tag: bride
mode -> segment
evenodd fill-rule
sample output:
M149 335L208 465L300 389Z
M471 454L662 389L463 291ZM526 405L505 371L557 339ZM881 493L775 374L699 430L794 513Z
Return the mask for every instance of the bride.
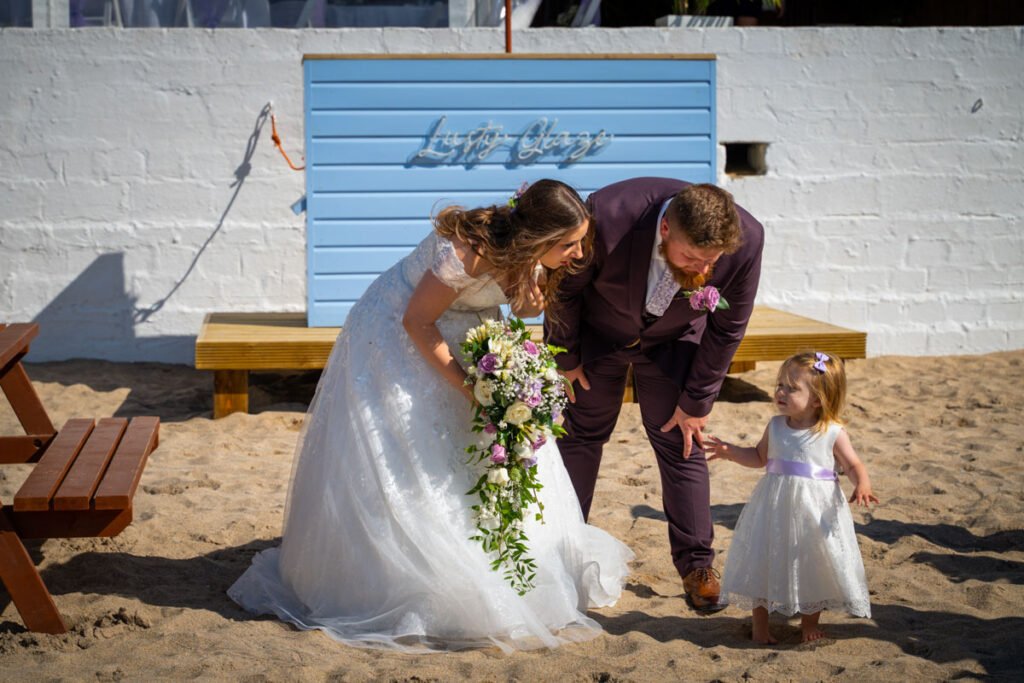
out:
M495 645L505 650L550 647L597 636L602 629L584 610L613 604L619 597L633 553L607 533L584 523L575 492L552 439L537 452L544 522L528 521L525 529L537 570L534 589L519 596L475 541L469 489L475 484L464 448L478 437L470 430L473 396L455 353L470 327L500 315L499 304L510 303L514 312L525 317L539 314L567 271L576 270L589 254L592 233L588 211L573 188L555 180L541 180L512 198L508 205L474 209L446 208L435 218L435 230L408 256L378 278L352 308L320 380L296 451L280 547L262 551L229 591L229 597L254 614L272 614L303 629L320 629L341 643L412 651L439 650ZM554 304L546 314L558 316Z

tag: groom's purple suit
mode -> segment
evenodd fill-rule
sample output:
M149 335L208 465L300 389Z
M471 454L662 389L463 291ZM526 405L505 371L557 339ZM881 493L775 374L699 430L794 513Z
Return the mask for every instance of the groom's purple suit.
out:
M647 281L661 206L689 183L663 178L638 178L610 185L591 194L587 200L596 228L593 260L583 272L565 278L560 286L559 324L545 324L547 341L569 349L558 357L559 366L566 371L582 365L592 389L577 390L576 401L566 411L567 436L558 443L586 518L589 513L604 444L609 440L619 412L629 364L633 367L642 418L660 468L664 510L669 526L669 540L674 563L682 578L695 568L711 566L714 558L708 470L702 449L694 442L690 458L684 461L682 432L677 428L663 434L659 428L671 418L677 404L690 417L708 416L751 315L758 284L764 233L760 223L739 206L743 244L737 252L721 256L707 285L716 286L731 308L710 313L694 311L680 291L662 317L648 323L644 315Z

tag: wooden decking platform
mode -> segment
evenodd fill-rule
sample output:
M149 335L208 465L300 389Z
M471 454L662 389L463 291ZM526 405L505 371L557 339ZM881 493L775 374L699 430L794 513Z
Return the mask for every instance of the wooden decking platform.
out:
M255 370L321 369L325 365L340 328L307 328L305 313L210 313L205 318L196 343L196 369L214 371L214 417L219 418L234 412L248 412L248 372ZM757 361L781 360L798 351L810 348L827 352L843 358L863 358L866 354L866 333L836 326L801 316L762 306L755 309L745 336L734 357L730 372L753 370Z

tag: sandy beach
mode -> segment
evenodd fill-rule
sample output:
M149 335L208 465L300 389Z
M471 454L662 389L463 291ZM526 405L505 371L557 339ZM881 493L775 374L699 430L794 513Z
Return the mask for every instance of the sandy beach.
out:
M1022 679L1024 634L1024 425L1024 350L978 356L881 357L849 362L849 432L872 477L881 505L853 511L873 602L871 620L826 612L822 620L829 639L803 646L797 620L772 619L779 646L752 645L748 614L732 607L708 617L695 615L684 603L681 582L670 561L657 472L635 405L626 405L606 453L591 521L626 542L637 553L632 575L617 606L590 612L607 632L596 639L554 650L507 654L495 649L424 655L406 655L342 646L319 632L301 632L270 618L253 618L230 601L225 592L258 551L277 544L296 437L315 383L315 374L254 376L251 414L211 420L212 377L185 366L74 361L26 365L56 425L71 417L158 415L162 421L160 446L150 459L135 500L135 520L118 538L33 541L29 548L71 631L59 636L28 633L7 594L0 588L0 680L458 681L873 680ZM778 363L763 363L755 370L729 379L711 417L710 434L753 445L773 411L769 398ZM737 516L761 472L712 462L712 499L719 567L723 568ZM0 499L8 504L31 466L0 466ZM20 434L20 426L5 401L0 401L0 434Z

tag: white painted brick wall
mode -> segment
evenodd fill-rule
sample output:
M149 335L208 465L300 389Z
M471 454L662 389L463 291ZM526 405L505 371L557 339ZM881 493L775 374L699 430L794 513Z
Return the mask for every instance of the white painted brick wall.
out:
M227 30L0 30L0 321L38 320L44 328L31 357L37 360L75 357L192 362L194 338L204 314L213 310L303 311L305 299L305 220L288 209L304 192L304 175L290 171L273 146L260 109L273 100L279 130L294 161L300 162L303 147L302 58L303 53L502 53L502 29ZM522 31L513 36L516 53L714 53L718 59L718 140L769 142L767 176L719 179L766 227L768 234L759 302L869 332L869 354L974 354L1024 346L1024 28L603 29Z

